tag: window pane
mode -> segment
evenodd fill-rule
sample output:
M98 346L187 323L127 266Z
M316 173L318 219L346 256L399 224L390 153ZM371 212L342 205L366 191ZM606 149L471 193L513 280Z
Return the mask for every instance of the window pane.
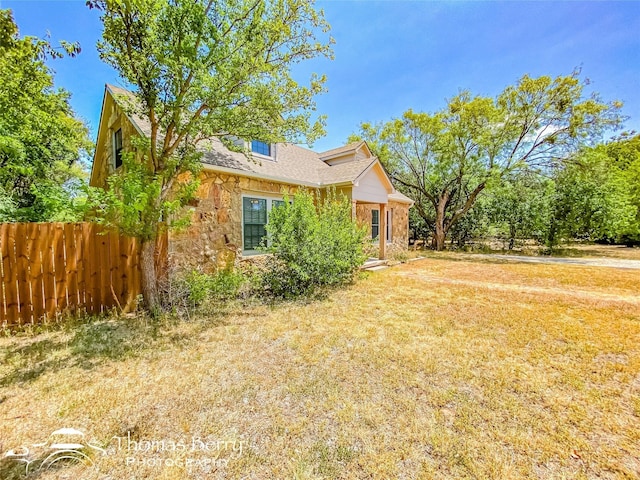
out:
M386 241L388 242L392 242L392 225L393 213L393 209L389 209L386 216L387 220L386 227Z
M259 245L263 237L266 235L265 226L267 222L267 203L266 199L260 199L245 197L243 201L244 244L244 250L253 250Z
M251 151L260 154L267 156L271 156L270 148L270 144L267 143L262 141L254 140L253 140L251 144Z
M379 233L379 210L372 210L372 219L371 223L372 227L371 229L372 233L372 238L374 238L378 237Z
M244 250L255 250L260 244L262 240L266 235L266 231L263 225L245 225L244 234Z
M118 129L114 134L113 143L114 141L114 152L115 156L114 161L115 168L119 168L122 164L122 153L123 147L122 134L122 130Z

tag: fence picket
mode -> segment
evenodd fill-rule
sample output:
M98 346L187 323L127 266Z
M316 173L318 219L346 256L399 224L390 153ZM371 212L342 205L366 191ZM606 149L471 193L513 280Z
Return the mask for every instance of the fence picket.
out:
M20 312L18 320L19 324L29 323L33 321L33 310L34 304L31 289L32 285L30 275L30 250L33 240L30 236L32 232L28 224L19 237L17 230L14 239L15 243L16 265L18 284L19 304L18 302Z
M42 314L35 319L37 321L43 316L49 318L55 317L56 313L57 290L54 259L56 254L55 249L55 243L53 240L54 224L38 224L37 250L39 250L42 259L41 270L41 282L43 289L43 307Z
M6 310L6 314L7 318L19 319L20 314L19 309L19 297L17 271L17 265L15 245L15 233L16 229L15 225L1 225L4 231L3 238L7 243L3 242L4 245L2 250L3 260L3 270L4 274L3 281L3 289L5 294Z
M52 257L54 269L55 299L55 303L53 311L47 311L48 316L54 316L68 309L68 293L65 263L64 229L64 225L60 223L52 224L53 230L53 257Z
M77 231L77 224L68 223L63 225L64 239L64 276L66 280L67 292L67 309L71 310L75 310L81 303L79 299L78 282L78 276L77 265L78 257L77 253L78 243L76 243Z
M78 313L85 312L96 314L117 305L126 311L134 307L137 295L141 292L139 250L137 240L111 232L105 233L101 226L89 223L33 223L29 224L0 224L0 325L10 327L52 319L65 310ZM166 255L166 239L163 239L163 251Z

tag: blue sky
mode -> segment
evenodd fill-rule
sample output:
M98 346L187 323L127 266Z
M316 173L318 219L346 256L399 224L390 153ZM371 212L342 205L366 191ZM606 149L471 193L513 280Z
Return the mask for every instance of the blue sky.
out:
M581 68L583 77L590 80L590 89L599 92L604 100L622 100L625 104L623 111L630 118L625 125L626 129L640 131L640 1L509 1L436 2L431 1L352 1L324 0L317 3L332 26L335 60L316 59L297 68L294 73L303 81L311 72L326 73L328 92L318 98L318 112L328 116L327 136L315 142L314 149L321 151L342 145L362 121L386 121L411 108L417 111L435 111L444 106L446 100L464 88L476 94L493 96L525 74L534 75L569 75L576 67ZM52 61L56 84L72 92L72 104L77 114L87 122L95 139L104 83L121 84L115 72L99 60L95 47L102 31L97 12L87 9L84 0L0 0L0 7L12 9L22 35L44 36L49 31L53 40L79 41L83 51L77 58Z

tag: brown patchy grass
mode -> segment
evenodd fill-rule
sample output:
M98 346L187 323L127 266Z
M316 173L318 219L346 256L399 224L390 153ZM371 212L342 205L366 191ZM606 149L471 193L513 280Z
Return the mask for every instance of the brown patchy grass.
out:
M640 247L628 247L617 245L578 244L573 245L567 245L559 248L555 255L556 256L596 257L603 257L634 260L640 260Z
M5 449L44 440L43 436L61 426L78 428L111 447L110 456L96 457L94 467L79 466L47 471L37 478L143 478L368 479L531 478L554 479L639 478L640 465L640 271L549 265L499 264L445 257L425 259L374 273L352 287L312 302L238 307L191 323L165 324L157 329L141 320L106 320L66 330L0 339L0 441ZM135 441L208 439L244 442L242 454L221 447L214 452L133 452L115 448L114 436L126 436L129 431ZM209 458L216 455L229 462L216 468L151 465L147 463ZM5 462L1 478L19 477ZM148 462L126 466L127 455Z
M627 247L623 245L607 245L583 243L570 243L562 244L554 248L551 256L556 257L585 258L606 258L632 260L640 260L640 247ZM517 246L512 250L506 250L506 245L502 242L497 242L482 242L478 244L470 244L471 249L484 253L493 253L536 256L543 256L548 254L547 247L533 243L533 241L529 241L526 245Z

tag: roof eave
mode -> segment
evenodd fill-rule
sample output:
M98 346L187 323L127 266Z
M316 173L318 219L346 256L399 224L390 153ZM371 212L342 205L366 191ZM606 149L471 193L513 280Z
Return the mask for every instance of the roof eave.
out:
M390 200L394 201L394 202L406 204L413 206L415 203L415 201L407 197L407 199L403 199L391 198Z
M109 84L106 84L105 87L110 94L114 100L114 102L122 111L129 121L134 127L139 134L143 137L147 137L147 136L136 122L126 111L119 103L117 97L118 94L111 89Z
M214 171L228 174L242 176L264 180L272 181L285 184L297 186L303 186L313 188L320 188L324 186L320 183L299 181L282 177L267 175L251 171L247 171L214 165L204 162L200 162L205 170Z
M96 164L96 158L100 136L102 128L102 121L100 121L98 127L96 139L96 148L94 149L94 153L92 161L92 166L90 175L89 184L91 185L94 177L94 173ZM101 108L100 119L102 120L105 107L107 91L108 89L108 84L105 84L105 89L103 94L103 98Z

